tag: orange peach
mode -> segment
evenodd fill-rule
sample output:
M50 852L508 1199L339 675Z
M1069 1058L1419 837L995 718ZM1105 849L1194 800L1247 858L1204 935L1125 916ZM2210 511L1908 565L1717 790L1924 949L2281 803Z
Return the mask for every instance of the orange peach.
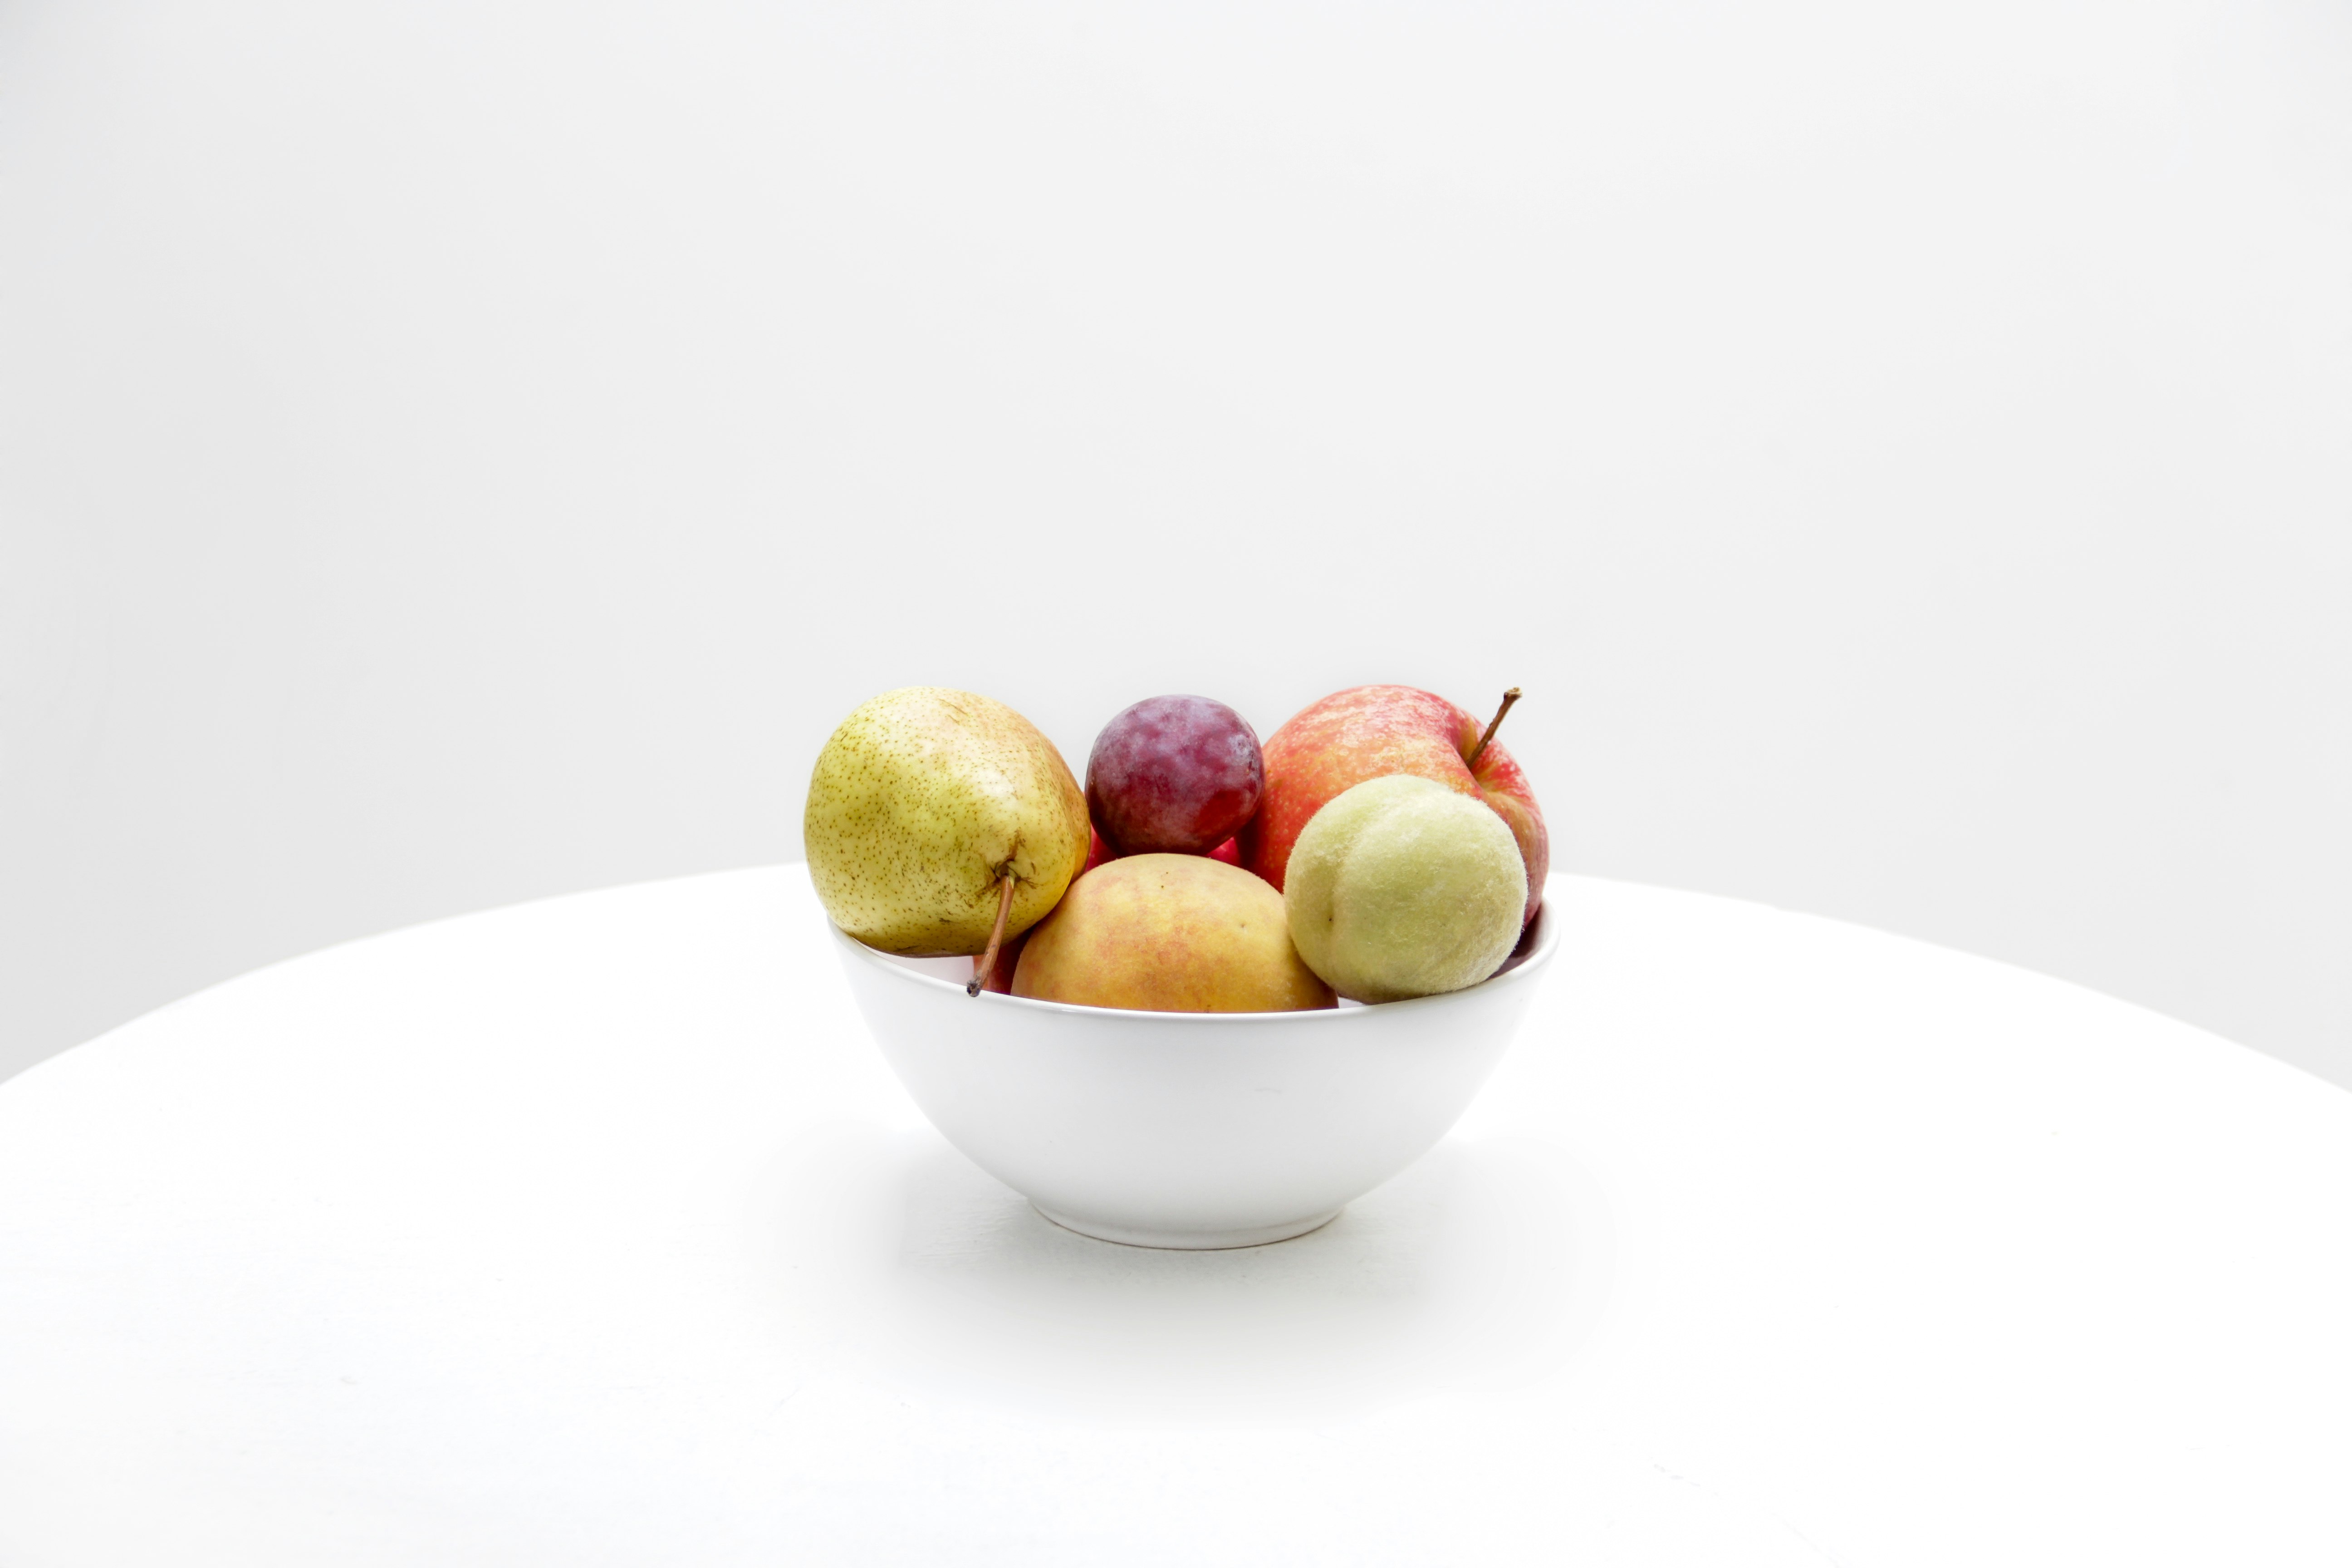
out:
M1282 896L1265 881L1238 868L1204 856L1159 853L1119 858L1080 876L1051 914L1030 932L1013 980L1013 994L1042 1000L1130 1010L1192 1012L1267 1012L1333 1007L1335 993L1305 964L1293 946Z

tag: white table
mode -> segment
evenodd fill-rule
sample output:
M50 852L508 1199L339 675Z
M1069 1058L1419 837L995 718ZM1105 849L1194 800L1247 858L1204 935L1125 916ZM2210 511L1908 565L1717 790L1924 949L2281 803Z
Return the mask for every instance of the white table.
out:
M1503 1070L1445 1146L1321 1233L1268 1249L1199 1256L1123 1249L1055 1230L944 1145L896 1089L851 1008L797 868L625 889L448 921L330 951L202 993L0 1088L0 1563L64 1564L1131 1563L2344 1563L2352 1548L2352 1096L2185 1026L2032 974L1826 921L1691 895L1562 879L1565 960Z

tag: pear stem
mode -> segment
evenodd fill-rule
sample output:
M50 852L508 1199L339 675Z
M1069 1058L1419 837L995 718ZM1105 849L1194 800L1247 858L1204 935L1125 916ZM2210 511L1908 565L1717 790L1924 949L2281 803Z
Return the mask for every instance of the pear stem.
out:
M1521 689L1516 686L1507 689L1504 694L1499 707L1486 727L1477 744L1465 760L1465 766L1474 766L1492 741L1505 717L1521 696Z
M993 972L1003 937L1014 892L1015 878L1008 868L1002 879L999 905L994 922L985 951L976 964L974 975L967 987L967 995L977 998Z

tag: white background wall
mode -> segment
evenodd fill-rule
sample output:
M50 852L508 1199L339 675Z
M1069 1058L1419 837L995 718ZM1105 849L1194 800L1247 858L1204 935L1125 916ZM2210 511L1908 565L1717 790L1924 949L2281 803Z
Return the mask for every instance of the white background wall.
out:
M1546 799L1565 868L1727 892L1876 924L2074 978L2352 1081L2352 15L2336 4L1570 4L888 5L14 0L0 35L0 1074L217 978L346 937L548 892L796 856L804 773L833 722L867 694L916 680L978 688L1028 711L1080 766L1096 726L1128 700L1174 689L1231 700L1265 730L1337 686L1402 679L1477 706L1524 685L1510 736Z

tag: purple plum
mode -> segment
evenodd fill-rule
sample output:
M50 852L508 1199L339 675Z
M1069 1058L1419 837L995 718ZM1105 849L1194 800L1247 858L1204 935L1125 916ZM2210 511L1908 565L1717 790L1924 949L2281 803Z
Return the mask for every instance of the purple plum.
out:
M1107 843L1119 855L1161 852L1203 854L1216 847L1253 817L1264 790L1265 772L1258 739L1247 722L1225 704L1197 696L1171 695L1145 700L1123 710L1104 728L1094 742L1087 771L1087 798L1094 824Z

